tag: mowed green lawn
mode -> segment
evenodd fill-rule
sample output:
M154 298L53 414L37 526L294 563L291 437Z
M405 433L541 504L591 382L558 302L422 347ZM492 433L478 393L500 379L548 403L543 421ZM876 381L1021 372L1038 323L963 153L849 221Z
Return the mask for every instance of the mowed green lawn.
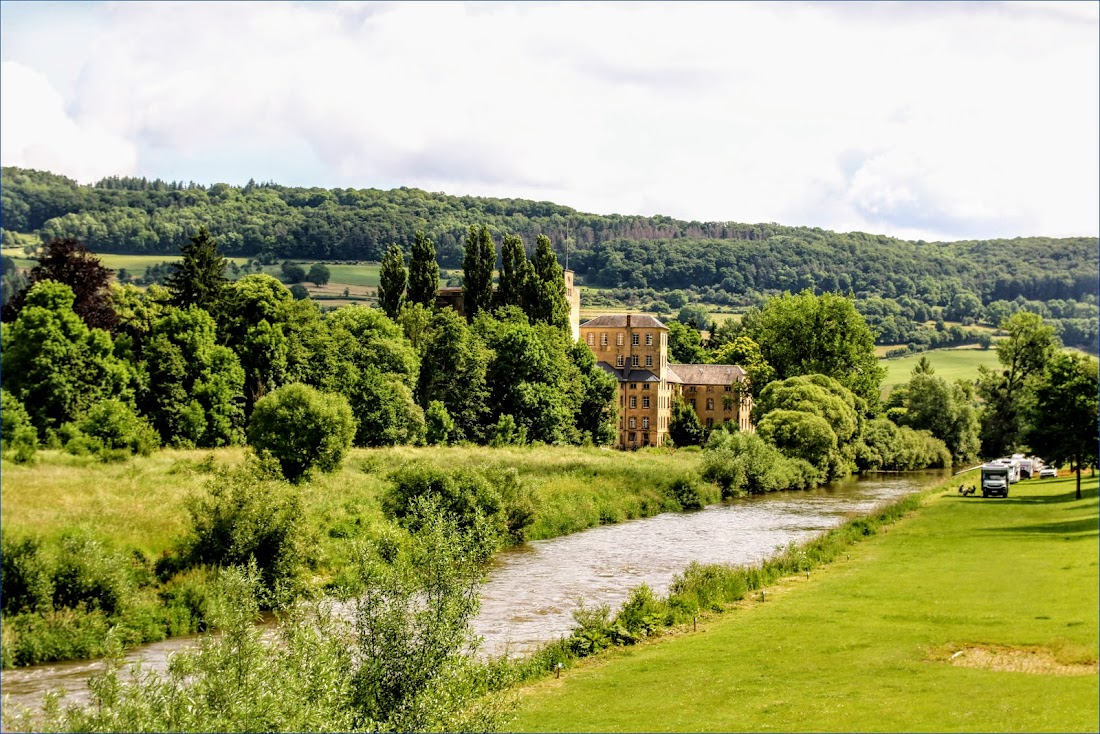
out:
M850 556L814 573L810 579L789 579L763 601L745 604L699 627L700 631L620 650L522 689L516 731L1098 731L1097 643L1097 481L1088 480L1084 500L1075 501L1072 478L1017 483L1007 499L962 498L952 489L933 495L917 513L854 547Z
M922 357L927 357L935 370L935 374L951 382L957 379L973 380L977 378L979 365L995 370L999 364L995 349L984 350L972 348L934 350L889 360L881 360L881 364L887 369L887 374L882 384L884 390L909 381L913 369Z

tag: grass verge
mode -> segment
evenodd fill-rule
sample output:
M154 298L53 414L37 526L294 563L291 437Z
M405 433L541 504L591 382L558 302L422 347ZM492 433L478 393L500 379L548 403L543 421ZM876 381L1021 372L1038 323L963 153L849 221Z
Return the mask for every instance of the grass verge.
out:
M1073 478L1023 482L1004 500L959 497L946 486L929 495L917 513L859 544L835 562L804 576L792 576L769 589L764 602L745 603L701 625L699 634L675 635L590 658L558 679L545 679L523 689L519 714L510 727L518 731L912 731L1097 731L1097 482L1091 478L1081 501L1074 500Z

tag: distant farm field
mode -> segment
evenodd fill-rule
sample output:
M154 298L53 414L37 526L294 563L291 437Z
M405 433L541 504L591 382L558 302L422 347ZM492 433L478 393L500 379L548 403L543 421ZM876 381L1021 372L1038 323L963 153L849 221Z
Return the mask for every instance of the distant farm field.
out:
M934 369L936 375L951 381L958 379L972 380L978 377L978 369L981 365L994 370L999 365L996 351L992 349L986 350L976 348L936 349L899 358L879 360L887 370L887 374L882 384L883 389L892 389L894 386L908 382L913 369L922 357L926 357Z

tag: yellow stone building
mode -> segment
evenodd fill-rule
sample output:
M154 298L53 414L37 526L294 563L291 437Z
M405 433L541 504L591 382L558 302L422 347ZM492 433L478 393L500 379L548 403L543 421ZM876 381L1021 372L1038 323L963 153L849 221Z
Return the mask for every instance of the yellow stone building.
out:
M704 426L709 429L722 422L735 422L742 431L754 430L749 418L752 406L751 396L736 387L745 380L745 371L737 365L704 365L670 364L668 360L668 328L653 316L638 314L599 316L579 326L580 337L595 354L598 365L618 380L619 415L618 446L623 449L667 444L673 396L680 393L695 410Z

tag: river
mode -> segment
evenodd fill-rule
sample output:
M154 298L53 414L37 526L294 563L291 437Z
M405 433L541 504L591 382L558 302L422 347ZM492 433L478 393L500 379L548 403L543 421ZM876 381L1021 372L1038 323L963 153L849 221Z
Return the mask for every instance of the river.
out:
M948 476L949 472L922 472L909 474L878 474L853 478L814 490L774 493L732 501L693 512L673 513L595 528L554 539L531 542L497 553L481 596L481 612L472 625L476 634L484 638L483 651L492 654L521 654L539 644L568 634L573 626L572 613L582 598L587 605L608 604L614 611L638 585L646 583L658 594L665 594L674 576L692 562L750 564L773 554L777 547L804 540L841 523L848 515L869 513L875 506L910 493ZM98 660L37 665L0 673L4 706L38 706L45 691L65 689L69 701L86 697L86 680L102 666ZM194 644L196 637L181 637L134 648L126 657L161 670L168 653Z

